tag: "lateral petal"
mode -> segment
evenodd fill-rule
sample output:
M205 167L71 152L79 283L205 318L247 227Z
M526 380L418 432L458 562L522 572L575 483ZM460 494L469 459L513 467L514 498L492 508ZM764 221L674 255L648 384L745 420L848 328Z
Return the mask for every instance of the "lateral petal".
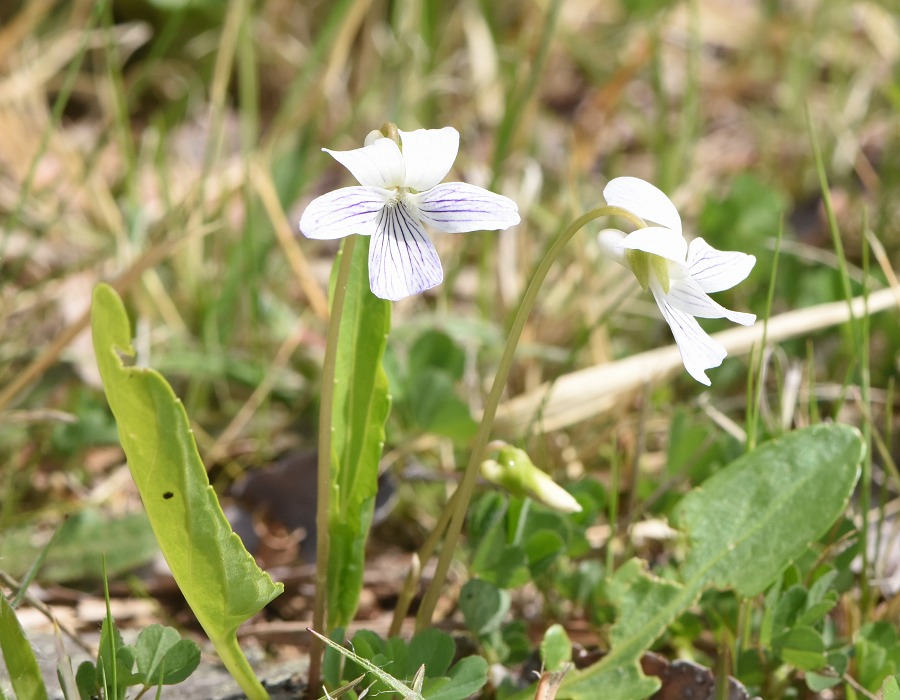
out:
M378 217L375 234L372 239L369 252L369 278L371 291L378 297L394 301L416 294L440 284L443 278L442 267L436 251L422 226L409 212L404 201L382 208Z
M410 132L398 130L403 148L402 153L405 164L405 179L402 184L420 192L430 189L439 183L446 177L456 158L459 146L459 133L454 127L445 127L441 129L421 129Z
M440 184L425 192L410 196L408 201L413 205L422 221L441 231L449 233L458 233L482 230L492 230L505 229L521 222L517 205L513 200L476 186L458 182Z
M374 233L377 216L391 196L390 192L376 188L358 186L338 189L323 195L313 200L306 208L301 216L299 227L302 234L308 238L317 239L337 239L351 234L370 235Z
M704 371L719 366L727 355L725 349L708 335L700 326L694 317L675 308L668 303L658 284L651 284L651 290L662 313L671 330L686 370L695 380L710 387L711 381Z
M625 209L642 219L662 226L681 234L682 228L680 216L671 200L660 190L650 183L635 177L621 177L611 180L603 190L603 195L607 204Z
M371 144L358 149L346 151L336 151L325 148L321 149L328 153L349 170L361 185L386 189L402 186L405 178L405 169L403 155L395 142L387 138L379 138Z
M696 238L689 244L687 263L690 276L694 279L705 292L712 293L731 288L746 279L756 262L755 256L735 251L720 251L712 247L701 238Z
M623 248L644 251L668 259L683 266L685 262L688 246L682 235L668 228L658 227L648 227L633 231L626 236L621 244Z
M669 292L664 295L666 300L671 306L684 313L701 318L726 318L741 325L750 326L755 323L756 318L754 314L732 311L722 306L709 297L696 281L688 277L683 279L673 279L670 284Z

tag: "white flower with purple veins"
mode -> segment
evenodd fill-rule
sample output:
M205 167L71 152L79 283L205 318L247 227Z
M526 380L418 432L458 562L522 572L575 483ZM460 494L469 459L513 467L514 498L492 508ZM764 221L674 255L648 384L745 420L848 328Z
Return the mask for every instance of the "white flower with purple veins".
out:
M687 371L696 380L706 385L711 385L705 370L719 366L727 355L726 350L703 330L695 318L725 318L748 327L756 321L756 315L728 310L711 299L708 294L732 288L748 276L756 261L754 256L739 252L719 251L710 246L701 238L696 238L688 244L682 233L681 219L673 203L664 193L650 183L634 177L621 177L610 181L603 193L607 204L618 207L651 224L627 234L616 229L607 229L599 233L600 247L618 262L631 269L644 289L649 288L671 330Z
M443 272L437 253L422 224L447 233L505 229L520 222L517 205L510 199L476 186L458 182L439 184L450 170L458 152L459 134L452 126L434 130L397 131L399 143L377 131L370 134L363 148L347 151L323 149L349 170L362 186L342 188L319 197L310 203L302 215L299 226L305 237L316 239L337 239L351 234L372 235L368 264L371 291L378 297L395 301L431 288L442 282Z

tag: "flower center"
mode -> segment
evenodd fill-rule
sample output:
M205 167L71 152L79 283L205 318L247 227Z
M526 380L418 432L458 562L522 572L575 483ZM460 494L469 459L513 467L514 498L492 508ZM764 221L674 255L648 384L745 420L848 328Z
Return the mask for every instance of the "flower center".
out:
M638 250L628 249L625 254L631 268L642 288L646 291L649 287L650 275L654 275L665 293L668 294L670 287L669 261L660 256Z

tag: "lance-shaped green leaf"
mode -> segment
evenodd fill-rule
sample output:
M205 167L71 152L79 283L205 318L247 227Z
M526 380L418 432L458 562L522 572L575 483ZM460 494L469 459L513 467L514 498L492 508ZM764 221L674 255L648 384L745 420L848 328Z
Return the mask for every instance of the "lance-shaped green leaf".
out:
M48 697L39 666L33 651L12 607L4 596L0 593L0 645L12 688L18 698L33 698L37 700L44 700Z
M579 700L601 697L611 700L640 700L652 693L657 682L643 677L636 665L641 654L708 587L732 588L745 597L755 595L768 587L793 559L806 551L811 543L824 535L842 513L858 479L863 446L859 431L844 425L817 425L769 442L736 460L687 495L676 510L676 522L687 531L691 545L682 572L683 584L654 579L642 571L642 564L634 559L619 569L610 583L610 594L618 609L617 624L613 627L610 653L590 668L568 675L557 696Z
M360 237L354 249L341 319L336 361L332 426L331 495L329 514L330 549L328 567L328 627L346 626L355 615L362 586L365 546L373 515L378 478L378 467L384 444L384 428L390 409L388 382L382 363L390 326L391 303L371 294L368 278L369 237Z
M92 312L93 343L107 399L117 422L122 446L160 548L182 593L228 669L250 698L268 698L237 644L236 629L284 590L259 568L226 520L199 456L184 407L163 377L151 369L124 365L122 357L133 357L130 324L122 301L111 287L101 284L94 290Z

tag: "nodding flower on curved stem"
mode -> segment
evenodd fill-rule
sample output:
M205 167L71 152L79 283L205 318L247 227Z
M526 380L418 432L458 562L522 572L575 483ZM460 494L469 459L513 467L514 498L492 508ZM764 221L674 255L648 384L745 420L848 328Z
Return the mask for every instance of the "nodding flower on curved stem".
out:
M651 224L627 234L617 229L605 229L599 233L600 247L616 261L632 270L642 287L650 290L672 332L687 372L700 383L711 385L705 370L719 366L727 355L727 351L701 328L696 318L726 318L741 325L750 326L756 321L756 315L726 309L710 298L708 294L728 289L738 284L748 276L756 261L754 256L739 252L715 250L700 237L687 243L683 235L680 216L671 200L660 190L646 181L632 177L620 177L609 182L603 193L607 203L625 210Z
M453 127L405 132L388 123L382 130L370 133L363 148L347 151L323 149L349 170L361 186L342 188L316 198L306 208L298 225L307 238L334 239L353 234L373 236L368 260L370 288L376 296L395 301L436 286L443 281L442 265L422 224L450 233L505 229L520 222L517 205L510 199L479 187L459 182L439 184L448 173L457 155L460 135Z

